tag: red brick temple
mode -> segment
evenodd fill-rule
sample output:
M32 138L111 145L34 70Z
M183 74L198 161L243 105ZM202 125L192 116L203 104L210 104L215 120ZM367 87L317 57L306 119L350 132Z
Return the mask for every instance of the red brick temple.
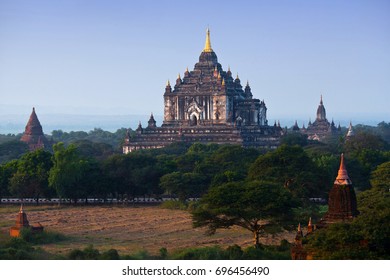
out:
M20 140L25 143L28 144L30 151L33 151L39 149L46 148L50 146L49 142L44 135L42 127L37 116L35 112L35 108L33 108L33 109L27 124L25 128L25 131Z

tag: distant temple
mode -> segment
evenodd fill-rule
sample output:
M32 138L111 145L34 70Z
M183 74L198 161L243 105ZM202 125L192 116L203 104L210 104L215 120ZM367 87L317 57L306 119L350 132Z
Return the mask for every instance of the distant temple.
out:
M20 140L25 143L28 144L30 151L33 151L38 149L45 148L49 147L50 145L49 141L46 138L43 133L42 127L35 112L35 108L33 108L33 109L27 124L25 128L25 131Z
M346 135L346 137L347 139L352 137L355 136L355 133L353 129L352 123L351 121Z
M23 209L23 206L21 206L21 207L16 220L15 226L11 227L10 232L10 236L13 237L19 237L22 229L31 229L33 233L43 232L43 227L39 222L37 225L31 226L30 225L25 212Z
M308 252L302 243L302 239L316 230L320 230L331 224L341 222L348 222L355 218L359 213L357 209L357 201L355 192L345 166L343 153L341 157L339 170L333 186L329 194L328 205L328 211L316 226L312 224L311 217L309 221L306 235L304 235L300 225L299 224L294 243L291 250L291 257L296 260L303 259L313 259L313 252Z
M304 126L300 130L296 122L294 126L296 132L297 128L301 132L308 135L308 139L321 141L330 136L341 135L341 128L339 124L337 128L333 120L330 124L326 117L326 112L325 108L323 104L322 95L321 96L320 103L317 109L316 120L312 123L310 120L306 129Z
M186 69L182 78L179 73L173 89L168 81L165 88L164 99L164 120L161 127L157 127L152 113L147 125L144 129L140 123L136 131L136 135L132 137L127 133L123 147L123 152L127 153L141 149L161 148L175 142L199 142L203 143L236 144L253 147L276 148L279 144L283 131L280 125L269 126L266 115L267 108L264 102L254 98L248 81L243 89L239 77L233 78L229 66L228 71L224 71L218 62L216 53L212 50L209 30L207 30L205 46L199 58L199 62L195 64L194 70L190 71Z

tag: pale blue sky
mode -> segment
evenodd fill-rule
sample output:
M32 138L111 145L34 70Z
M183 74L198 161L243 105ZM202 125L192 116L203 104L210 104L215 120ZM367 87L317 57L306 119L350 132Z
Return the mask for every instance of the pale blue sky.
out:
M371 0L363 1L283 1L277 0L259 1L121 1L117 0L103 1L74 0L42 1L0 0L0 108L5 112L23 110L36 106L39 113L137 114L150 114L163 115L163 94L167 78L174 82L178 73L182 74L187 66L192 69L203 49L206 27L210 26L212 46L225 71L229 64L234 75L237 71L243 84L249 79L254 97L266 100L269 121L281 118L314 119L321 92L323 94L328 118L352 119L359 117L379 117L390 122L389 98L390 94L390 1Z

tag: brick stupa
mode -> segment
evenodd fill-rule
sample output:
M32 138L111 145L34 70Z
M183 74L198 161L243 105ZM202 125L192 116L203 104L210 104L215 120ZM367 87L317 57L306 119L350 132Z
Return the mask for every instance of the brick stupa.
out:
M20 140L25 143L28 144L30 151L33 151L39 149L44 148L49 146L49 142L46 138L43 133L42 127L35 112L35 108L33 108L33 109L27 124L25 128L25 131L23 135Z
M342 222L347 221L352 219L358 215L356 195L344 163L344 156L345 155L341 154L340 168L339 169L338 174L334 182L334 184L329 194L328 205L328 211L323 218L320 223L324 225L338 222Z
M19 237L22 229L31 229L32 233L36 233L44 231L43 230L43 226L39 223L36 225L30 226L27 216L23 209L23 207L21 204L20 210L17 217L16 221L15 226L11 227L10 232L10 236L13 237Z

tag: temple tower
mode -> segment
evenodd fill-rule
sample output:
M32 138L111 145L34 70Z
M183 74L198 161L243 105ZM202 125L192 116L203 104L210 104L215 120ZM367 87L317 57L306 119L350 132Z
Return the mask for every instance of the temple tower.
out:
M21 141L27 143L31 152L32 151L39 149L44 148L49 146L49 142L46 138L43 133L42 127L39 121L35 111L35 108L33 107L31 115L25 128L25 131L20 140Z
M312 140L316 140L320 141L330 136L339 135L340 133L340 129L338 129L335 125L333 119L331 123L327 120L325 107L323 103L323 99L322 94L320 98L320 103L317 109L316 116L316 118L314 122L309 121L307 129L306 129L304 133L308 135L308 139Z
M320 103L317 109L317 115L316 120L319 121L327 121L326 116L326 112L325 108L323 104L322 96L321 94Z
M344 161L344 156L345 155L341 154L341 158L339 170L333 186L329 194L328 205L328 211L320 223L323 224L329 224L338 222L347 221L352 219L358 215L356 195L350 179L348 175Z

